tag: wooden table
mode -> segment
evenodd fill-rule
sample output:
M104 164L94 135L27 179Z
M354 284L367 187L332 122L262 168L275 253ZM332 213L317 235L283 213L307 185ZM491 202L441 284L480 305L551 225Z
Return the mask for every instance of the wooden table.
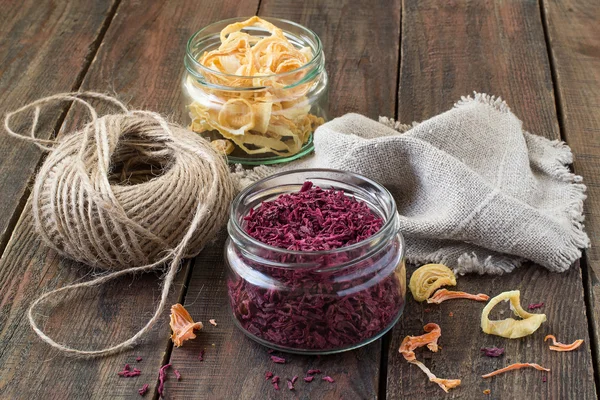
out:
M503 399L589 399L597 397L600 317L600 8L595 0L396 0L374 2L369 0L291 1L278 0L172 1L106 0L4 1L0 5L0 111L4 113L37 98L63 91L94 90L115 93L135 107L159 111L183 122L179 82L186 39L199 28L221 19L255 14L291 19L315 30L324 43L330 82L331 116L357 111L375 119L379 115L393 116L406 123L426 119L451 107L463 95L478 91L502 96L530 132L568 142L575 155L574 171L584 176L588 189L586 225L594 246L566 273L554 274L531 264L508 276L459 278L459 289L493 295L509 289L521 289L524 304L542 301L549 321L533 336L518 341L484 335L478 326L482 305L474 302L450 302L431 308L409 301L405 315L389 335L359 350L328 357L289 356L287 365L272 365L265 349L244 337L234 326L227 310L222 252L223 238L182 267L169 302L182 302L197 320L217 319L217 328L208 324L195 340L173 350L169 337L168 312L139 346L123 354L96 360L70 360L41 343L30 328L25 313L32 299L47 291L89 276L89 268L64 259L42 245L33 228L29 202L31 181L44 155L34 146L2 136L0 146L0 399L97 399L138 398L137 389L147 382L151 388L145 398L157 398L157 370L169 362L182 373L181 382L171 378L166 385L166 398L246 399L285 398L319 399L480 398ZM95 349L126 338L147 320L159 293L158 272L112 282L100 288L79 292L72 301L59 305L50 318L41 317L52 337L68 337L70 345ZM447 395L396 352L406 334L420 334L426 321L442 325L441 351L434 355L423 351L423 360L439 377L463 379L462 386ZM296 391L275 391L263 377L267 369L285 378L303 374L308 368L320 368L337 382L298 383ZM66 104L40 121L47 127L39 137L48 137L73 123L77 114ZM516 361L536 362L553 370L547 374L528 369L485 380L480 375ZM546 333L556 333L565 343L582 337L585 346L572 353L552 353L541 340ZM506 348L506 355L500 359L481 357L479 348L490 344ZM115 373L127 362L143 370L138 378L121 378ZM197 360L202 348L206 348L205 361Z

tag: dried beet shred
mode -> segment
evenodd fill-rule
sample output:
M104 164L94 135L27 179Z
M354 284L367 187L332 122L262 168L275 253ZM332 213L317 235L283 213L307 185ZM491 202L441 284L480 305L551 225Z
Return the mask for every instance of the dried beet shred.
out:
M499 348L495 347L485 348L485 347L480 349L483 355L487 356L488 357L499 357L503 355L504 353L504 348Z
M279 268L262 265L246 259L248 265L280 283L286 290L267 289L242 279L228 281L229 296L234 315L242 327L251 334L276 345L289 348L320 350L346 347L369 339L383 331L394 321L403 305L399 275L392 273L395 265L382 275L382 267L370 268L379 261L389 259L399 249L391 244L374 258L362 260L352 266L326 272L321 269L357 259L366 251L361 249L320 256L318 268ZM245 217L245 231L254 238L271 246L307 252L329 250L357 243L371 236L380 230L384 222L367 204L336 190L324 190L307 181L299 192L281 195L274 200L262 203ZM288 262L287 254L278 253L275 261Z

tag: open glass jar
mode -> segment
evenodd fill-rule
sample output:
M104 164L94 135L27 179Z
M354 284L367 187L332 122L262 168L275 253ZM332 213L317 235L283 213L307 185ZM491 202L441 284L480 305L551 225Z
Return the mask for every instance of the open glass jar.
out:
M227 154L229 162L249 165L270 164L290 161L312 152L313 130L327 120L327 98L328 80L325 68L325 60L320 40L314 32L294 22L272 18L264 19L279 28L281 33L295 48L311 54L310 60L302 66L282 73L247 76L221 72L203 65L200 61L205 53L219 48L222 44L220 32L229 25L244 21L244 18L234 18L212 24L194 34L188 41L184 62L185 70L182 83L185 111L190 117L190 128L212 142L214 146ZM271 36L268 27L259 25L242 28L241 33L251 35L252 41ZM226 64L235 68L240 61L225 54L218 65Z
M329 354L357 348L378 339L396 323L404 310L406 285L404 254L404 242L398 226L398 215L394 199L384 187L362 176L337 170L314 169L285 172L264 179L243 190L232 203L225 254L228 271L227 281L230 304L235 324L249 337L269 347L286 352L309 354ZM323 189L343 190L344 194L366 203L371 210L384 221L380 230L363 241L347 246L325 251L295 251L269 246L253 238L244 231L244 216L265 201L270 201L283 194L298 192L306 180Z

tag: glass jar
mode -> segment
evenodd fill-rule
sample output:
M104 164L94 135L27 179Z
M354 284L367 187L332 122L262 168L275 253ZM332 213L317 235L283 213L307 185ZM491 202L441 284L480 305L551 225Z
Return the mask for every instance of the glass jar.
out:
M205 52L218 49L221 44L220 31L232 23L241 22L246 18L235 18L212 24L197 32L189 39L184 60L185 70L182 83L185 112L189 117L190 129L199 133L212 142L227 154L229 162L249 165L272 164L291 161L313 151L313 130L327 120L328 98L328 81L321 41L313 31L293 22L272 18L264 18L282 30L285 37L297 48L306 47L312 54L312 59L301 67L284 73L259 76L245 76L228 74L206 67L198 61ZM241 30L253 36L262 37L270 36L268 30L260 26L251 26Z
M406 284L403 237L399 231L399 217L393 197L384 187L371 180L356 174L336 170L315 169L284 172L264 179L243 190L232 203L225 252L229 301L235 324L249 337L269 347L286 352L308 354L330 354L357 348L376 340L393 327L402 314L405 302ZM340 190L367 204L374 213L385 221L381 229L367 239L351 245L326 251L295 251L269 246L248 235L244 228L244 217L254 208L283 194L298 192L306 180L325 190L330 189Z

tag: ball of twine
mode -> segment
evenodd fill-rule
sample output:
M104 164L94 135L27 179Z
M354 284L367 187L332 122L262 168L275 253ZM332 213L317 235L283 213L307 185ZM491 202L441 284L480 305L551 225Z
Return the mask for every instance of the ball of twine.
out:
M228 207L234 195L234 187L225 161L206 141L193 132L169 123L157 113L137 110L131 111L116 99L99 93L88 92L59 94L38 100L6 115L5 128L9 134L31 142L50 152L37 175L32 194L32 210L36 227L45 243L67 257L110 272L89 281L71 285L46 293L32 303L28 312L29 323L43 341L60 350L76 356L90 357L113 354L132 346L157 321L165 307L169 290L182 259L197 255L226 222ZM153 316L142 329L126 341L102 350L78 350L59 343L42 332L35 320L35 307L51 297L60 300L67 290L94 286L126 274L151 270L167 265L160 301ZM70 101L84 105L90 114L90 121L80 130L68 134L59 142L39 139L35 137L41 106L58 101ZM29 136L25 136L10 129L13 116L34 110ZM99 117L95 109L86 99L99 99L117 106L122 113Z

